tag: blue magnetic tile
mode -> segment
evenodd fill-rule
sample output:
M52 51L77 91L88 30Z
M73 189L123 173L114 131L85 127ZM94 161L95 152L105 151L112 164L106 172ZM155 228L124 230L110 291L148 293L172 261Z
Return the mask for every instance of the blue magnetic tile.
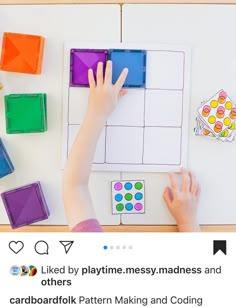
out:
M1 178L13 172L14 171L14 167L11 161L5 148L1 139L0 140L0 178Z
M145 87L146 79L146 50L131 50L113 49L109 49L108 59L113 62L113 73L112 80L113 84L115 83L123 69L128 67L129 71L124 85L124 87Z

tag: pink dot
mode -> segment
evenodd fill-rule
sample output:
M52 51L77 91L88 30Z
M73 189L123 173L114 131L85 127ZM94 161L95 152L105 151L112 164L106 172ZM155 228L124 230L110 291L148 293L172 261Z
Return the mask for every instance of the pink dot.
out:
M122 189L123 186L122 183L118 182L116 182L114 186L114 189L118 191Z
M226 112L225 111L225 108L223 106L219 106L217 109L217 112L222 113Z
M207 105L203 107L203 110L206 112L210 112L211 108L211 107Z
M143 209L143 205L140 203L136 203L134 207L137 211L139 211Z
M223 125L222 122L218 121L215 123L215 126L218 128L222 128Z
M226 98L227 97L227 93L224 91L222 91L219 93L219 97L223 97Z

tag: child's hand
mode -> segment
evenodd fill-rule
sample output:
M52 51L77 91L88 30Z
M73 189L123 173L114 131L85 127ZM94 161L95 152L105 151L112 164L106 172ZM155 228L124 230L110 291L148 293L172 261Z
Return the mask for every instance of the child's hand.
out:
M105 75L103 79L103 63L99 61L97 68L97 81L95 82L92 69L89 69L88 74L90 89L89 99L88 106L88 113L101 118L104 122L115 108L118 98L124 96L128 91L121 89L125 81L126 77L128 73L128 69L126 68L123 70L118 79L114 85L112 83L112 62L107 60Z
M181 171L182 179L182 186L179 190L176 183L176 179L173 173L170 173L169 175L171 187L166 187L163 196L165 202L169 210L176 220L178 225L179 231L200 231L200 228L197 219L198 201L200 192L200 188L198 183L195 177L192 173L182 169Z

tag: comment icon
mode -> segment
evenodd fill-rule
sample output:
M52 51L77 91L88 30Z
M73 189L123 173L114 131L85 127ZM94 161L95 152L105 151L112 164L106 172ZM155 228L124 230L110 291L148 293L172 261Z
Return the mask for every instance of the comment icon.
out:
M41 240L36 243L34 248L37 254L42 255L48 255L49 253L49 247L48 243L42 240Z

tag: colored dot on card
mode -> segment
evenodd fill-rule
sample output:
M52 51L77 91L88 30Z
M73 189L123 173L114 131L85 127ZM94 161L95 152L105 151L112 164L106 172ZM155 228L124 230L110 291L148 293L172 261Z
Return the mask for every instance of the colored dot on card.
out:
M124 207L125 206L121 203L120 203L116 205L116 210L120 212L121 211L123 211Z
M141 193L136 193L135 196L136 201L137 200L141 200L143 198L143 194Z
M228 100L225 104L225 108L228 110L230 110L232 108L233 104L229 101Z
M229 126L231 122L231 119L228 117L227 116L224 120L224 124L227 126Z
M133 186L132 183L128 182L124 185L124 186L126 190L131 190Z
M203 129L203 134L205 135L207 135L211 132L209 130L205 129Z
M210 106L206 105L203 107L203 110L206 112L210 112L211 109Z
M222 113L224 113L225 109L223 106L221 106L217 108L217 112Z
M141 190L143 188L143 184L141 182L137 182L136 184L135 182L135 187L137 190Z
M236 117L236 108L232 108L232 109L229 115L231 119L235 119Z
M0 90L2 90L4 88L2 84L0 82Z
M125 209L128 211L131 211L133 208L133 204L132 203L128 203L125 205Z
M229 131L226 129L223 133L223 137L227 137L229 135Z
M136 209L134 210L141 211L143 209L143 205L140 203L136 203L134 207Z
M212 108L216 108L218 106L218 102L216 100L212 100L210 104Z
M219 97L223 97L226 98L227 97L227 93L224 91L222 91L219 93Z
M211 124L214 124L216 120L217 119L213 116L211 116L208 118L208 122Z
M115 196L115 200L118 202L120 202L123 198L122 194L116 194Z
M230 125L229 129L231 130L235 130L236 128L236 124L234 123L231 125Z
M218 100L219 104L220 102L221 104L225 102L225 97L221 96L219 96Z
M114 189L118 191L122 189L123 185L122 187L122 183L119 182L115 183L114 188Z
M128 201L132 200L133 196L131 193L127 193L126 195L125 193L125 199Z

